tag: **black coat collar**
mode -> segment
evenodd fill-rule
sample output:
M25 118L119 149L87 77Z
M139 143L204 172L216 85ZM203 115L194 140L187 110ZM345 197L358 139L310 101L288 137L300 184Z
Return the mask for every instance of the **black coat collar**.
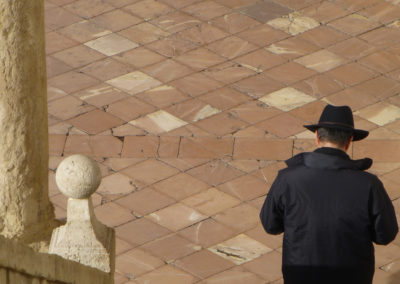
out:
M366 170L371 167L373 161L369 158L366 158L358 160L352 160L344 151L337 149L324 147L318 149L313 152L309 152L301 153L287 160L286 163L289 167L297 166L302 164L309 168L320 169L347 169Z

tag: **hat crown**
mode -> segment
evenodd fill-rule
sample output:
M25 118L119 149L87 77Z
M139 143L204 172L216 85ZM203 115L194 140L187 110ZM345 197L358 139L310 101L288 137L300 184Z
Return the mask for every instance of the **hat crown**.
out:
M352 111L350 107L346 106L339 106L327 105L324 109L320 117L319 123L325 123L338 124L352 128L354 128L354 121Z

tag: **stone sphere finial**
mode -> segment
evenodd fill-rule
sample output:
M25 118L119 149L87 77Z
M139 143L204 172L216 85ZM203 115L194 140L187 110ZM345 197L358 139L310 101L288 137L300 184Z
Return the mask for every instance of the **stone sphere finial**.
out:
M83 155L72 155L63 160L58 167L56 174L56 183L62 193L68 197L78 199L82 199L89 198L96 190L100 184L101 180L101 172L96 162L90 158Z

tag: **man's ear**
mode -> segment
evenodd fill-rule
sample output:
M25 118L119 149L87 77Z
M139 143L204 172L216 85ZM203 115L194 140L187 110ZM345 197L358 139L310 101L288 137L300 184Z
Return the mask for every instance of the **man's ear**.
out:
M319 147L320 145L319 135L318 134L318 130L315 131L316 136L315 140L316 139L315 141L317 146Z
M345 147L346 152L349 148L350 146L350 145L353 140L353 138L355 137L351 136Z

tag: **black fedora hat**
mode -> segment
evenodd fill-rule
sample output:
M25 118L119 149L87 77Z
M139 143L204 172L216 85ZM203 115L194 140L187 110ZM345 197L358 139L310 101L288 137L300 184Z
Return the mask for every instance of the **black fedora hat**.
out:
M303 126L313 132L322 127L327 128L334 128L343 130L348 131L353 133L353 141L361 140L367 137L369 133L368 131L356 129L354 127L354 121L352 111L350 107L346 106L335 106L328 104L324 109L320 117L318 124L306 125Z

